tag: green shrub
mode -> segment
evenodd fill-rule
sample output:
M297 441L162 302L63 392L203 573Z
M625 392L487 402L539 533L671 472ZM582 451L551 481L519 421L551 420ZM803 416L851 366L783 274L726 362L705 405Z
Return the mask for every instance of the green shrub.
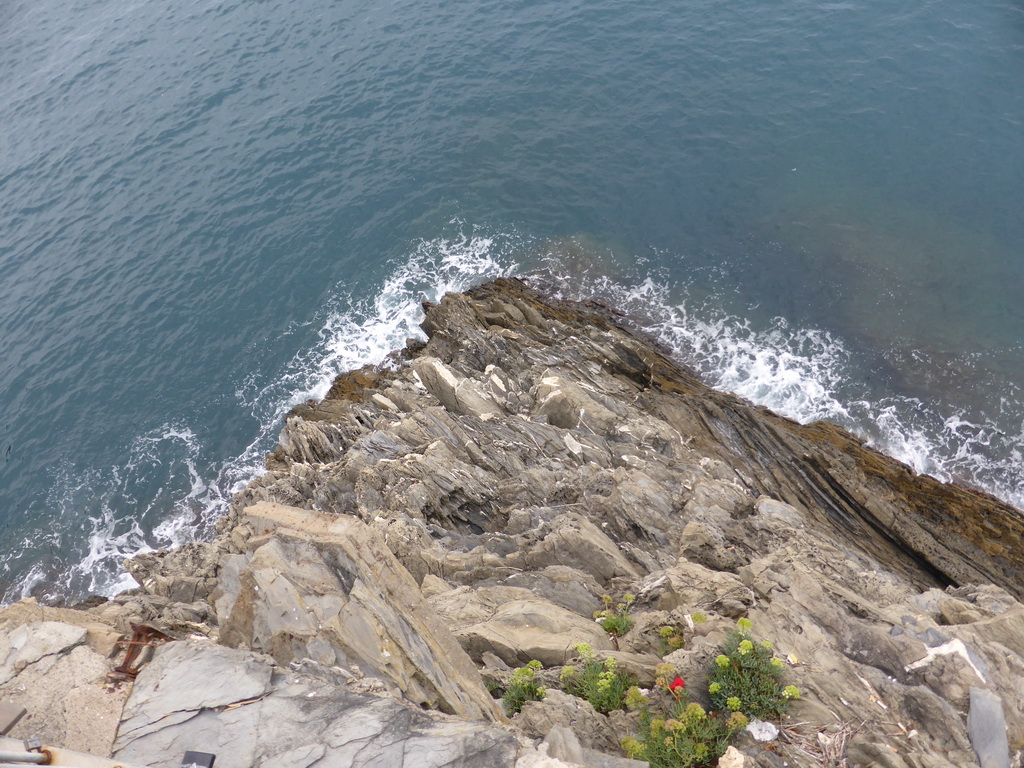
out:
M657 665L655 688L648 693L635 687L627 691L626 701L629 708L640 712L640 727L637 737L623 740L622 746L629 757L648 761L653 768L711 768L725 752L734 734L748 725L751 716L768 719L782 714L791 699L800 697L796 687L780 685L783 662L774 658L771 643L756 644L750 634L751 625L748 619L740 619L737 629L729 634L711 670L709 690L714 711L709 713L696 703L688 703L684 682L670 663ZM661 635L666 641L675 629L669 626Z
M621 602L615 603L609 595L602 596L605 608L594 613L594 617L609 634L618 648L618 638L624 636L634 625L633 619L629 617L628 613L636 599L633 594L625 594Z
M774 656L771 642L755 642L749 631L751 627L749 620L740 619L738 628L729 633L719 655L712 666L709 675L709 690L712 706L717 710L741 712L749 716L764 719L776 719L784 713L791 699L799 697L799 691L793 686L782 687L781 680L784 663Z
M506 714L511 717L519 712L527 701L539 701L545 698L547 689L536 684L536 672L542 668L541 662L532 659L525 667L516 669L513 673L508 686L502 698Z
M600 713L605 714L625 707L626 692L635 685L635 680L629 675L618 670L616 661L612 658L601 661L596 658L592 649L588 644L582 643L574 646L582 661L579 668L572 666L563 667L560 679L565 692L586 700Z
M667 625L660 628L659 632L659 636L661 647L660 655L664 656L685 646L685 639L680 629L674 626Z
M652 768L695 768L715 765L728 746L734 732L747 726L748 720L742 713L734 713L728 717L715 713L707 713L700 704L676 700L672 706L669 717L652 717L648 706L640 705L641 717L639 738L627 738L621 743L624 750L630 758L648 761Z

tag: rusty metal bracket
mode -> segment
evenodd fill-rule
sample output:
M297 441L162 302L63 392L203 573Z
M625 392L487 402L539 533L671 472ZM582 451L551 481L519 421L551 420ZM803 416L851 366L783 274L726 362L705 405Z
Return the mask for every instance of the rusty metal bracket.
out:
M134 678L139 672L139 662L143 649L157 646L175 639L152 627L139 624L130 624L133 633L132 640L122 640L117 643L127 648L124 661L113 670L114 674Z

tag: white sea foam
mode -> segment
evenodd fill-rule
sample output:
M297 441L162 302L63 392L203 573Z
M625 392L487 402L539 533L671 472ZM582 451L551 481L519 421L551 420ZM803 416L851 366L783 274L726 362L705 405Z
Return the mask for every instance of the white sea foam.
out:
M514 248L512 238L469 235L420 241L404 261L400 262L371 299L359 299L342 290L330 302L319 335L320 342L312 349L298 352L281 375L264 386L240 393L262 426L259 434L240 456L226 462L203 496L202 526L198 530L199 535L225 511L232 495L262 473L265 454L273 447L287 411L305 400L324 397L338 373L368 365L380 365L391 352L402 347L408 338L425 339L419 325L423 317L422 301L437 302L445 293L461 291L486 280L512 274L518 268L511 255ZM195 525L184 525L175 529L191 538L197 534Z

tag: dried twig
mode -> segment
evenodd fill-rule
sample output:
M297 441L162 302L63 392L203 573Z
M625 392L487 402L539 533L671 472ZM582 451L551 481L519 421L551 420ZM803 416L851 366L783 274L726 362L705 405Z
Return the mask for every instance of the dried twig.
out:
M810 723L795 723L787 725L782 731L783 740L795 749L811 757L823 768L848 768L845 757L847 746L851 738L864 726L867 721L863 721L858 725L849 722L843 723L835 732L816 731L809 733L803 733L797 730L798 727Z

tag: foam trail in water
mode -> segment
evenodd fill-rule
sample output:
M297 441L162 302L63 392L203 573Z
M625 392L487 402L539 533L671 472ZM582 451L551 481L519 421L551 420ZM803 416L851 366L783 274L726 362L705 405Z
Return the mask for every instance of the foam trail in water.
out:
M320 342L312 349L300 351L274 380L262 385L249 381L242 384L236 394L244 408L257 418L261 428L247 448L204 478L196 466L202 466L205 448L187 427L172 424L136 440L124 465L82 481L81 473L68 470L54 508L74 508L88 488L100 488L101 501L81 535L88 543L88 553L67 569L52 594L115 594L136 584L120 565L125 558L160 547L172 547L211 536L214 523L227 510L232 494L263 472L264 456L273 448L286 413L304 400L322 398L339 372L383 362L389 353L403 346L407 338L425 338L420 326L423 301L437 302L446 292L461 291L486 280L512 274L517 268L512 253L519 249L513 236L462 235L419 242L370 299L360 299L340 291L321 314ZM35 566L18 587L22 597L33 592L42 580L54 580L45 568ZM143 474L150 479L155 469L168 480L146 499L136 499ZM148 519L160 521L147 533L137 521ZM62 537L58 533L52 547L59 550Z

